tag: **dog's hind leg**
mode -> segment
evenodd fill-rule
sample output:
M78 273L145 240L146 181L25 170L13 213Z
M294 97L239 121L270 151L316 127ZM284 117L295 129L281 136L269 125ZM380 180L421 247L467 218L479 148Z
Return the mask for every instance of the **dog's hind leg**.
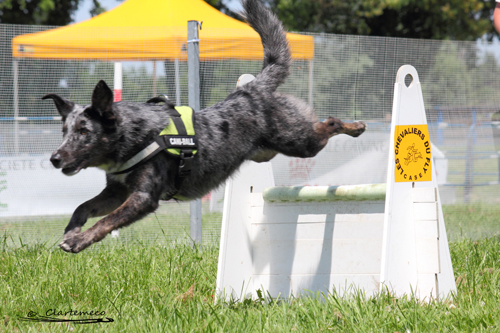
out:
M325 147L331 137L340 134L345 134L356 137L362 134L366 128L366 124L362 121L351 123L347 123L343 122L339 119L330 116L328 119L322 122L316 122L302 127L298 135L294 136L289 136L285 135L275 138L275 142L273 142L273 148L269 149L263 148L252 155L249 159L256 162L267 162L276 156L278 152L288 156L303 158L309 158L314 156Z
M314 155L325 147L331 137L341 134L345 134L353 137L357 137L365 131L366 127L366 123L362 121L351 123L346 123L337 118L331 117L322 122L318 122L313 125L314 132L317 138L317 146L312 145L317 151Z
M351 123L345 123L339 119L334 117L330 117L323 122L319 122L314 125L314 129L317 134L326 138L330 138L333 136L340 134L346 134L353 137L357 137L365 131L366 127L366 123L362 121Z
M106 188L97 196L85 202L78 207L73 214L64 232L64 240L72 237L76 234L80 233L82 227L86 222L88 218L102 216L108 214L120 206L127 199L128 191L126 187L122 184L117 182L113 182L109 178Z

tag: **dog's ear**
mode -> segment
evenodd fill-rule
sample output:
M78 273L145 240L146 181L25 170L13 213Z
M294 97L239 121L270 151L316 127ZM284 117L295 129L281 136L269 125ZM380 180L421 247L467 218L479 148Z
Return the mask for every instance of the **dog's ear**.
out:
M67 100L64 98L56 94L48 94L42 97L43 100L48 99L52 99L54 102L57 109L59 113L62 117L64 122L69 113L73 110L75 103Z
M92 108L99 113L100 116L105 120L113 122L115 121L115 116L112 110L113 100L113 93L106 83L103 80L99 81L94 90L92 96Z

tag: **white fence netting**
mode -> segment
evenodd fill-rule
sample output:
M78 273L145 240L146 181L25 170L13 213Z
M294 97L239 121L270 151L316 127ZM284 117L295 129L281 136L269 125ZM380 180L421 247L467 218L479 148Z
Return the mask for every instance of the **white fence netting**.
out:
M369 129L358 139L342 136L335 137L319 155L311 159L298 159L279 156L272 161L277 185L335 185L385 182L394 80L400 65L411 64L417 69L422 86L442 199L451 215L457 206L480 210L482 214L497 214L500 201L500 115L500 71L497 56L486 43L319 34L314 34L315 50L314 60L294 60L290 77L280 90L297 96L313 104L319 117L335 116L347 121L365 120ZM52 102L40 100L46 93L57 93L80 104L88 104L95 84L103 78L112 87L114 66L112 61L12 58L11 41L14 36L44 30L51 27L0 24L0 230L5 237L21 234L23 239L60 238L70 214L79 204L100 192L105 182L103 171L87 169L72 177L65 177L49 163L50 154L61 142L61 124ZM123 62L123 100L144 101L160 93L166 93L172 100L187 104L187 65L185 61L166 60L162 61ZM258 74L262 62L226 59L213 59L201 62L201 108L206 107L224 98L234 87L239 76L244 73ZM189 209L186 203L169 202L162 204L158 212L122 232L121 239L179 239L189 236ZM224 189L219 189L203 199L204 240L218 238ZM490 236L497 233L498 223L489 222L488 231L464 234L473 237ZM456 229L469 223L458 216Z

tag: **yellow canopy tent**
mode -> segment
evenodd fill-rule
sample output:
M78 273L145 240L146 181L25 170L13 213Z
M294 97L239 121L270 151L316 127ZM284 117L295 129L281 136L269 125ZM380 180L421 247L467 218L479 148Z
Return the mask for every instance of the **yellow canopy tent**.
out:
M18 89L17 85L18 67L18 59L31 58L61 60L95 60L110 61L163 60L170 59L176 61L176 87L177 103L180 104L179 90L178 60L187 60L187 21L203 21L202 29L199 33L199 56L201 60L241 59L246 60L259 60L263 58L263 50L259 36L250 26L221 13L202 0L129 0L111 10L86 21L46 31L18 36L12 39L12 51L14 59L14 111L16 119L18 115ZM309 99L312 100L312 60L314 56L314 40L312 36L289 33L287 35L292 53L292 58L297 59L309 60ZM121 91L121 75L116 75L122 68L118 62L115 66L115 88L117 90L116 77L119 77L119 88ZM155 80L153 84L155 91Z
M178 60L187 60L187 22L191 20L203 21L202 29L199 33L199 56L201 60L242 59L246 60L263 59L263 50L259 36L250 26L221 13L202 0L129 0L111 10L86 21L46 31L18 36L12 39L12 49L14 60L14 100L15 114L17 114L17 75L18 59L29 58L68 60L92 59L106 61L157 60L175 59L178 70ZM292 58L297 59L309 60L309 99L312 103L312 60L314 56L314 40L312 36L289 33L287 35L292 53ZM176 87L180 83L176 71ZM179 95L177 91L177 100L179 104Z
M200 38L200 60L233 58L237 59L262 59L263 53L260 37L250 26L223 14L202 0L128 0L114 9L83 22L42 32L17 36L12 41L13 57L18 58L75 59L93 59L113 61L120 60L147 60L186 59L187 22L191 20L203 21L202 29L199 34ZM311 60L314 55L314 41L312 36L287 33L292 52L292 58Z

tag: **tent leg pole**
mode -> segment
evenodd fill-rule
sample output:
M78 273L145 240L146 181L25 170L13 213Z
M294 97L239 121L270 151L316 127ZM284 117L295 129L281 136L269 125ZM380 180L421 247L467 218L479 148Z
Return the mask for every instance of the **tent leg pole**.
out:
M122 101L123 83L123 67L121 62L115 62L114 65L114 80L113 84L114 94L114 102L118 102ZM111 233L111 238L115 238L119 237L120 232L117 228L117 230L113 230Z
M156 60L154 60L153 63L153 71L152 75L153 81L153 96L157 96L157 85L156 68Z
M114 102L117 102L122 101L123 79L123 74L122 63L120 62L115 62L114 65Z
M313 65L313 61L312 58L309 62L309 85L308 96L309 104L312 108L313 106L313 72L314 68Z
M175 85L176 101L176 105L180 106L181 105L180 86L180 78L179 63L179 59L175 59Z
M19 114L19 86L18 60L14 58L13 62L14 96L13 95L14 111L14 151L16 156L19 155L19 124L18 120Z
M198 30L200 25L198 21L188 21L188 39L187 43L188 47L188 92L189 106L196 112L200 111L200 97L199 48ZM202 241L202 230L201 207L201 199L196 200L191 202L190 211L191 214L190 221L192 245L198 247L201 251Z

